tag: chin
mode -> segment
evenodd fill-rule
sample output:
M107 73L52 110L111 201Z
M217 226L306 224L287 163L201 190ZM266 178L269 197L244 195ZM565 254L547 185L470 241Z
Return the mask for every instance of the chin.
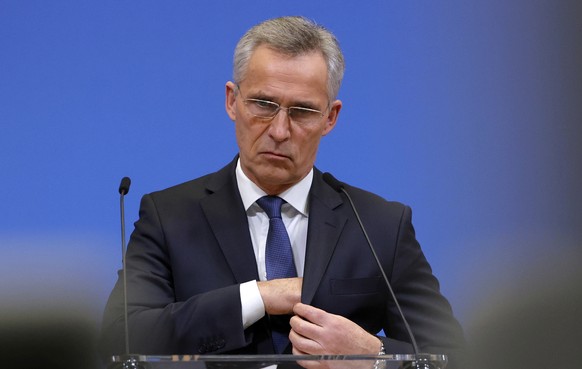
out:
M261 173L260 178L261 178L261 182L264 186L268 186L269 189L276 189L285 188L281 192L285 189L291 186L299 181L300 177L293 176L288 173L277 173L276 169L269 172L265 172Z

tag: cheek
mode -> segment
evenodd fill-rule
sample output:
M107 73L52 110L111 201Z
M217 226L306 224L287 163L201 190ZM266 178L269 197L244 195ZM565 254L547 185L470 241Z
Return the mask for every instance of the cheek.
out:
M313 160L317 152L321 138L321 130L316 132L312 132L304 136L300 141L298 153L304 160L309 161Z
M308 133L307 136L306 140L308 140L310 146L316 151L322 138L324 134L324 126L322 126Z
M238 145L240 150L248 152L252 150L256 145L260 138L262 131L256 126L252 126L244 122L237 122L235 132Z

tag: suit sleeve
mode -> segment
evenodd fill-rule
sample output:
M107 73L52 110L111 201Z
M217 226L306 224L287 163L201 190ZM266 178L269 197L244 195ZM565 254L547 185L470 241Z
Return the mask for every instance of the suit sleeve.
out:
M392 269L391 284L405 316L416 339L420 352L440 354L445 354L449 356L450 362L447 368L453 369L457 367L456 361L462 356L464 345L464 339L461 327L454 317L450 304L440 292L439 283L426 259L416 238L412 222L412 211L408 206L404 206L399 228L393 263L388 269ZM402 352L413 353L409 338L395 305L393 303L388 305L390 319L386 322L385 331L390 338L385 339L385 347L392 352Z
M150 195L145 195L141 202L139 219L136 223L127 249L127 279L130 352L145 354L185 354L218 353L236 350L249 344L252 339L250 330L245 331L242 326L240 293L238 284L215 286L186 298L176 296L171 251L155 203ZM120 270L118 280L107 304L102 327L101 350L105 356L124 353L123 275ZM193 259L191 267L195 268L196 264Z

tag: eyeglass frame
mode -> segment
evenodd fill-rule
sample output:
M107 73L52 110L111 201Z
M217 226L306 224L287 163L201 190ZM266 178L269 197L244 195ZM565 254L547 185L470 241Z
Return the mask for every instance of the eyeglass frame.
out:
M285 110L289 119L296 123L307 125L312 124L312 122L302 123L297 121L293 119L292 111L305 111L320 114L320 119L330 112L325 113L320 110L302 107L294 106L285 107L273 101L260 99L250 98L246 98L242 95L242 91L239 84L236 84L237 89L240 93L242 98L243 98L243 102L248 110L247 104L250 102L261 102L269 104L277 107L272 116L261 116L248 112L252 115L257 118L267 121L274 119L281 110ZM329 103L325 110L329 110Z

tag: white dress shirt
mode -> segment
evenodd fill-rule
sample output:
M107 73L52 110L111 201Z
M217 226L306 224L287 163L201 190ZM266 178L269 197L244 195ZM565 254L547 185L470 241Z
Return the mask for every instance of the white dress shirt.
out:
M307 176L299 182L278 196L285 200L281 210L281 216L290 238L294 260L298 276L302 278L304 269L308 222L308 196L313 178L313 168ZM248 178L242 170L239 158L236 169L236 175L238 187L248 219L250 233L259 275L259 280L263 281L267 280L266 275L265 254L266 242L269 226L269 217L255 201L267 194ZM265 315L264 303L259 292L257 280L241 283L240 289L243 324L245 329L260 319Z

